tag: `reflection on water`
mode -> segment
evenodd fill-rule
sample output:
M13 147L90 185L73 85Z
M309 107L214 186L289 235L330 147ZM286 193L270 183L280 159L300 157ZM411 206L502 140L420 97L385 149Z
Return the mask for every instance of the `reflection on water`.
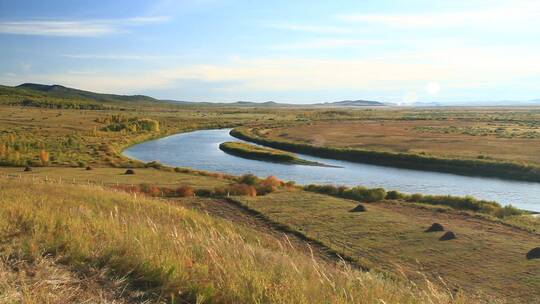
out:
M166 165L178 167L188 167L196 169L227 173L236 175L251 173L262 177L270 175L274 175L284 180L293 180L301 184L318 183L316 184L361 185L368 187L382 187L388 190L396 190L408 193L444 194L464 196L471 195L478 198L497 201L503 204L511 204L521 209L540 211L540 184L515 181L508 181L491 178L469 177L450 174L402 169L327 159L298 154L301 158L331 165L338 166L339 168L279 164L242 158L223 153L218 147L220 143L227 141L241 141L229 135L229 128L218 130L204 130L174 135L160 139L138 144L124 151L124 155L136 159L147 162L156 160Z

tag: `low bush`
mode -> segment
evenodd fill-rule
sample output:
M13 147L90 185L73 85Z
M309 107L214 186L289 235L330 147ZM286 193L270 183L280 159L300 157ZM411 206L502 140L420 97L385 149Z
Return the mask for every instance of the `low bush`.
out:
M195 192L192 186L181 186L177 188L175 192L176 196L181 197L190 197L194 196Z
M365 202L376 202L385 199L386 195L386 191L381 188L367 188L360 186L349 188L344 186L322 185L312 185L305 186L304 190L335 196L358 201Z
M256 176L252 174L244 174L238 179L239 183L249 185L254 185L258 184L259 180L260 179Z

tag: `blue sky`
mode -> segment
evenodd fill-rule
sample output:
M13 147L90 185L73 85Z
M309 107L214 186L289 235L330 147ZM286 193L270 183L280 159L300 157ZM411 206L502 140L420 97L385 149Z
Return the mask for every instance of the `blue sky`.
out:
M446 103L489 100L526 100L540 98L540 2L528 0L515 1L485 0L305 1L164 0L150 1L85 1L75 0L53 1L0 0L0 84L15 85L25 82L54 83L93 91L126 94L146 94L160 98L200 101L235 101L240 100L306 103L350 99L368 99L399 103L426 102Z

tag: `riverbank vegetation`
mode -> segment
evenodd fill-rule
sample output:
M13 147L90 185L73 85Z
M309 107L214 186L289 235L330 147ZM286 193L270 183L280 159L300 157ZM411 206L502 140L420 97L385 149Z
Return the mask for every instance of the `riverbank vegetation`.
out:
M251 159L260 160L283 163L288 164L307 165L316 166L325 166L319 163L305 160L299 158L295 155L291 153L269 148L267 148L246 143L238 142L224 142L219 145L220 149L225 152L233 155Z
M467 210L486 214L502 218L525 214L526 212L509 205L503 207L499 203L492 201L479 200L473 197L467 196L463 197L446 195L438 195L410 194L401 193L397 191L387 191L382 188L368 188L360 186L351 187L327 185L307 185L302 188L307 191L320 193L348 199L355 200L361 202L376 202L384 200L397 200L410 203L414 203L434 205L447 206L457 210Z
M423 154L417 154L368 150L357 148L345 148L321 145L316 145L297 142L292 141L278 140L266 137L259 129L240 127L231 131L231 135L237 138L252 142L277 149L322 157L365 163L411 169L420 170L445 172L466 175L494 177L527 181L540 182L540 166L532 164L525 164L513 162L488 160L484 157L475 159L445 158Z

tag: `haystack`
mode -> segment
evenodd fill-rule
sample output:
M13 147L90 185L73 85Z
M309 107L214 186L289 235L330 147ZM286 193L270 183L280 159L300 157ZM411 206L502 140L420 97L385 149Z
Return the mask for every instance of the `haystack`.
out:
M456 235L451 231L449 231L444 234L444 235L439 238L440 241L445 241L449 240L456 239Z
M528 252L526 256L528 260L529 259L540 259L540 247L536 247Z
M427 232L435 232L444 231L444 227L440 224L438 223L434 223L426 230L424 231Z
M354 208L349 211L350 212L365 212L366 210L365 206L361 205L363 204L359 204Z

